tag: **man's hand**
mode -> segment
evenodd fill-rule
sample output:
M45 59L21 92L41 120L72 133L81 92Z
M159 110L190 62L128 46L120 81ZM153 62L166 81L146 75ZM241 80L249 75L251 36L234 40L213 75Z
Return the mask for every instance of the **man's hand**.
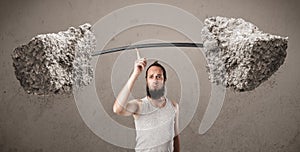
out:
M145 68L147 64L146 58L142 58L138 59L135 61L133 75L138 76L141 74L141 73Z
M141 58L140 55L139 51L136 47L135 51L136 49L137 56L137 60L135 61L133 75L138 76L139 76L142 71L143 71L147 64L146 58Z

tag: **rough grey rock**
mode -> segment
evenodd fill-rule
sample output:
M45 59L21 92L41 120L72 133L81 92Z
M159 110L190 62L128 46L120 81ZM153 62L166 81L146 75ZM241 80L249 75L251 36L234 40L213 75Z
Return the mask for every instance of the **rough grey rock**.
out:
M232 88L237 91L249 91L254 89L269 78L283 63L287 54L286 52L288 40L288 38L273 35L262 32L254 25L239 18L238 19L221 17L212 17L206 19L204 22L204 26L202 30L202 37L205 50L205 54L208 62L208 69L210 81L217 84L221 84L227 87Z
M33 94L44 95L52 94L71 93L74 87L81 87L89 84L93 77L93 71L90 62L92 53L95 49L96 45L96 39L91 30L91 24L84 24L78 28L70 27L67 31L63 31L56 34L55 33L49 34L42 34L35 37L27 44L18 47L12 52L13 65L15 69L15 74L21 85L27 93Z

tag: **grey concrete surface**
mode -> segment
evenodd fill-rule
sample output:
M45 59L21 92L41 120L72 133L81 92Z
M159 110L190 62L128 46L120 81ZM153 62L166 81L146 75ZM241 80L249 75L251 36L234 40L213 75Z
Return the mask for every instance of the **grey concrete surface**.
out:
M84 122L79 113L72 95L48 96L40 96L28 95L21 87L14 74L12 63L11 54L14 48L29 41L34 36L44 33L53 33L64 30L71 26L78 26L87 22L94 24L102 17L115 10L129 5L148 2L155 2L173 5L188 11L201 20L211 16L240 17L250 21L258 26L261 30L272 34L289 37L286 61L273 76L254 90L250 92L237 93L231 90L227 90L223 107L219 116L212 127L203 135L198 134L198 129L209 100L211 87L205 67L206 63L205 59L201 52L188 49L183 49L196 69L199 78L201 93L197 111L189 125L181 133L181 150L185 152L219 152L230 151L253 152L259 151L282 152L300 152L300 76L299 67L300 63L299 40L300 13L299 9L300 4L298 0L212 0L184 0L129 1L119 0L106 1L98 0L74 1L58 0L49 1L43 0L5 0L0 2L0 49L0 63L1 67L0 82L0 152L7 152L78 152L93 152L134 151L131 149L127 149L116 146L105 141L93 133ZM116 116L112 111L114 96L111 85L111 69L119 53L104 55L100 57L97 65L95 81L98 94L107 113L117 122L128 127L134 127L132 118ZM186 37L171 29L149 25L129 29L117 35L107 44L107 48L120 46L148 39L157 39L167 41L187 41ZM178 85L178 76L169 67L169 79L167 83L168 91L168 97L177 101L180 97L180 85ZM144 82L141 77L134 88L133 95L141 98L144 94Z

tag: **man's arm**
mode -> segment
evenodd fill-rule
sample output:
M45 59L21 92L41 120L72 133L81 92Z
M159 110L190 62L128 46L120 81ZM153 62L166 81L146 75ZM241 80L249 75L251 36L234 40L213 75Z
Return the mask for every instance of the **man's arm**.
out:
M137 99L129 101L129 102L127 101L130 93L136 80L145 67L146 65L146 59L144 58L136 60L136 61L134 65L134 70L129 79L123 88L118 95L114 103L113 108L113 112L119 115L128 116L129 116L136 113L139 109L138 99L137 101Z
M175 136L173 140L174 142L174 152L180 152L180 147L179 132L179 106L175 101L175 113L176 111L175 120L175 125L174 123L175 127L174 125L175 132Z

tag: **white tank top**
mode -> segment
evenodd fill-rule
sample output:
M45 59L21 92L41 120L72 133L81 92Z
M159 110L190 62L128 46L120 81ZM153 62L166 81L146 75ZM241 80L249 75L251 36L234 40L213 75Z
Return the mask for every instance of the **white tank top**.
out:
M134 120L135 124L136 132L136 149L135 147L136 152L173 152L173 140L175 133L174 134L175 113L175 109L171 102L166 98L166 103L164 107L160 108L154 107L146 97L140 100L142 100L141 112L137 119Z

